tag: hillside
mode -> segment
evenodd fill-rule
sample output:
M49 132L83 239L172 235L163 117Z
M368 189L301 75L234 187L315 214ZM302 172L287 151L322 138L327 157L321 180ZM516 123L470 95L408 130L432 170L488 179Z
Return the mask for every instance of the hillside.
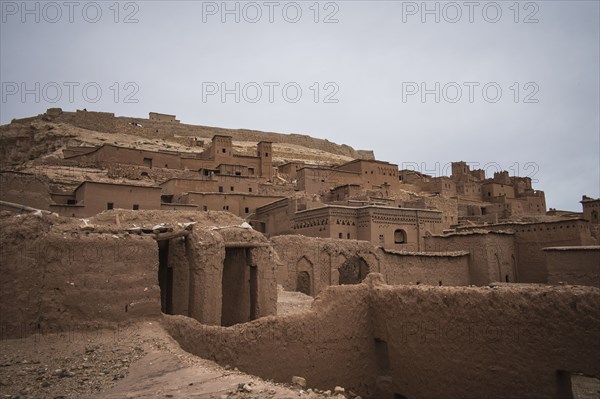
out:
M239 130L156 121L138 118L117 117L113 114L87 111L67 112L52 109L47 113L30 118L16 119L9 124L0 126L0 164L4 167L21 165L28 161L42 157L53 156L60 157L63 148L69 145L99 145L106 143L141 149L178 151L183 152L202 152L214 135L223 135L232 136L235 151L243 155L254 155L257 141L269 141L273 143L273 160L275 164L296 161L322 165L339 164L356 158L367 159L375 159L372 151L358 151L349 146L298 134L283 134L242 129Z

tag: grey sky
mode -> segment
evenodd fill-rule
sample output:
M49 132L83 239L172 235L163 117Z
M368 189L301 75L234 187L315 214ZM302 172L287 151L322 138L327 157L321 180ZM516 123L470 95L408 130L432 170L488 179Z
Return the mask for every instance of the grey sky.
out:
M169 1L104 2L26 2L31 13L25 13L21 2L2 1L2 19L0 27L1 122L42 113L48 107L107 111L126 116L147 117L149 111L173 113L184 123L313 135L360 149L374 149L377 158L435 175L447 174L450 161L464 160L487 170L489 177L499 167L536 180L535 187L546 191L547 207L580 211L581 194L600 197L600 84L599 80L600 12L599 1L475 2L427 2L426 8L438 13L424 14L422 2L381 1L289 2L227 2L226 8L240 11L223 15L223 2ZM421 99L421 84L433 92ZM221 83L232 91L221 99ZM22 99L23 82L32 92ZM435 82L439 82L439 102L435 101ZM297 87L303 92L295 103ZM69 98L69 84L73 89L73 99ZM87 98L81 90L87 84Z

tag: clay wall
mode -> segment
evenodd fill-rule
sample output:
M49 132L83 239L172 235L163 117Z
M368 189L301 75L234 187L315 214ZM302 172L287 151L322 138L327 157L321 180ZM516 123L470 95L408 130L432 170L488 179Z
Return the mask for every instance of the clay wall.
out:
M118 215L113 211L89 219L85 226L76 227L63 219L50 216L39 218L32 215L4 218L0 239L2 258L0 262L0 323L4 336L15 336L23 324L46 327L71 323L79 326L89 322L104 325L163 313L189 316L206 324L220 325L245 322L276 313L277 298L274 253L270 245L261 234L251 229L239 227L240 219L224 213L119 211ZM174 220L187 221L194 220L200 224L191 230L180 230L178 234L166 233L166 237L128 233L126 229L139 224L141 219L151 226L160 221L170 221L171 228L178 228Z
M343 386L359 393L365 392L374 384L375 364L372 348L373 344L369 331L369 292L362 286L332 287L319 302L324 302L318 310L285 317L269 318L227 328L202 325L192 320L173 316L164 319L164 325L184 350L224 365L228 364L245 372L282 382L290 382L293 376L302 375L310 387L327 387L332 390L335 385ZM344 295L345 302L332 299L336 295ZM336 368L335 374L330 372Z
M183 179L173 178L161 183L160 186L162 188L161 195L173 195L192 191L203 192L217 192L219 183L215 178L197 179Z
M421 284L437 286L466 286L470 284L469 261L469 253L463 251L440 253L427 253L401 252L383 249L379 251L381 262L381 271L387 284L394 285Z
M439 235L425 237L425 249L429 252L436 252L467 251L469 255L469 268L470 284L477 285L486 285L492 282L519 282L520 270L517 265L515 257L514 238L512 234L503 233L472 232L467 234L463 233Z
M572 285L581 285L594 286L600 288L600 246L583 246L579 247L551 247L543 248L548 272L548 284L554 284L562 283Z
M481 186L479 182L472 182L458 181L456 184L456 191L458 196L462 199L473 200L477 201L481 200L482 195L481 190Z
M385 190L382 186L389 186L388 193L384 193L386 196L395 191L399 188L400 184L398 166L396 165L381 161L355 160L336 167L337 170L353 172L361 175L361 182L359 183L368 189L381 188Z
M359 172L337 170L329 168L305 167L298 170L297 181L297 187L299 191L304 191L308 194L325 194L332 188L346 184L362 184L362 177Z
M297 179L297 171L305 166L304 162L288 162L284 164L279 166L278 166L277 170L279 174L280 174L290 182Z
M386 248L408 251L424 251L424 237L428 232L432 234L437 234L442 232L442 213L438 211L418 209L398 208L366 207L358 210L358 228L363 231L359 233L359 239L363 239Z
M177 202L190 205L197 205L200 210L208 210L227 211L244 218L255 212L257 208L271 203L283 198L279 196L267 196L248 194L234 193L236 192L227 193L209 192L205 193L193 192L189 192L184 194L174 196L174 202Z
M160 209L160 187L122 185L93 182L85 182L76 189L75 195L78 205L84 205L83 216L91 216L108 209L108 203L113 203L113 209L133 209L136 204L139 210ZM51 209L56 209L62 211L63 207L55 207L51 206ZM69 214L64 216L70 216Z
M309 311L284 317L267 318L229 328L209 327L181 317L166 317L163 324L186 351L262 377L288 383L295 374L304 377L309 387L329 390L338 384L366 398L477 398L482 397L555 398L561 370L600 376L600 366L596 355L600 350L600 322L596 316L600 311L600 290L588 287L504 287L488 288L412 286L384 286L381 275L370 275L365 284L329 288L321 294Z
M514 243L516 262L518 270L517 281L523 283L547 283L548 275L543 248L558 246L574 246L597 245L596 241L591 235L588 223L583 220L574 220L555 221L532 223L502 223L485 226L486 230L497 231L509 231L514 232ZM473 230L473 227L460 227L459 231Z
M114 113L84 111L78 110L74 113L63 113L57 118L61 121L65 119L70 123L75 126L85 129L109 133L115 133L117 130L115 120Z
M157 245L153 239L119 234L93 234L87 235L82 232L74 232L68 235L49 231L44 221L28 215L21 223L3 224L0 247L0 322L3 336L17 338L37 333L58 332L86 326L93 327L92 331L101 326L111 327L141 317L157 316L160 312L159 300L160 292L156 281L157 261Z
M494 182L487 182L482 185L482 198L485 202L493 197L497 197L502 196L508 198L515 198L515 191L512 185L502 184Z
M255 218L256 222L253 223L254 227L256 228L268 237L283 234L291 234L292 230L291 220L296 210L296 205L294 200L289 198L285 198L257 208Z
M488 288L377 286L371 300L373 315L372 333L374 340L387 348L387 356L382 356L379 376L376 398L392 398L394 394L413 399L426 398L556 398L559 385L559 371L578 372L598 377L600 365L595 354L600 348L597 336L600 326L596 315L600 309L600 292L596 289L580 287L514 287Z
M218 192L231 193L229 192L242 193L250 193L259 194L259 186L257 178L252 178L237 176L231 176L215 175L210 178L196 179L169 179L161 184L162 189L162 195L172 195L190 192L210 192L214 193Z
M379 272L381 255L374 246L367 242L350 240L322 239L297 235L284 235L270 238L270 241L278 257L277 273L277 283L283 286L286 290L303 292L308 295L316 296L328 286L340 284L340 268L342 273L351 272L358 283L366 276L366 272ZM307 273L309 277L308 284L302 281L298 275L303 272ZM300 288L299 283L305 284Z
M150 112L149 115L149 120L159 122L179 122L179 120L177 120L175 115L171 115L152 112Z
M418 251L424 247L423 236L428 232L433 234L442 232L441 212L437 211L401 208L391 208L375 206L354 207L334 206L328 206L297 212L292 220L292 229L295 233L315 237L327 237L331 238L364 240L387 248Z
M600 224L600 199L594 199L584 196L582 202L581 200L583 211L583 218L591 223L596 225Z
M105 144L94 151L78 155L74 155L67 158L67 154L65 154L65 159L78 162L85 165L94 165L103 166L117 163L130 164L155 168L163 168L181 169L180 155L176 153L172 153L143 150L121 147Z

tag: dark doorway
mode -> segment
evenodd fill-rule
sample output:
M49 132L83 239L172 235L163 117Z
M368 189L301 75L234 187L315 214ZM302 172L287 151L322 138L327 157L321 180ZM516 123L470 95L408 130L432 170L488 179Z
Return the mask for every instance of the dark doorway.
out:
M366 262L360 257L356 256L347 260L339 269L339 285L348 284L359 284L366 276L369 272L369 268Z
M573 394L571 380L571 373L567 371L561 370L557 370L556 375L556 399L574 399Z
M161 240L157 241L159 250L159 261L158 278L160 290L161 302L161 312L168 314L173 314L173 300L173 269L169 265L169 240Z
M297 292L301 292L307 295L311 295L311 281L310 274L306 271L302 271L297 273L297 281L296 290Z
M378 369L379 375L388 375L390 370L390 364L388 348L387 342L381 339L375 338L374 342L375 346L375 353Z
M256 318L257 299L258 291L258 277L257 268L251 265L251 248L226 248L222 281L222 302L221 325L226 326L247 322Z

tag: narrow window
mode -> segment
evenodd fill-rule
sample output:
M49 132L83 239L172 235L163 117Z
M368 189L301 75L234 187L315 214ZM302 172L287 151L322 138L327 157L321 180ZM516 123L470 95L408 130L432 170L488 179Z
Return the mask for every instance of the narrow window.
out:
M139 204L133 204L133 210L139 210Z
M108 202L107 205L107 210L110 210L114 208L114 203L110 202Z

